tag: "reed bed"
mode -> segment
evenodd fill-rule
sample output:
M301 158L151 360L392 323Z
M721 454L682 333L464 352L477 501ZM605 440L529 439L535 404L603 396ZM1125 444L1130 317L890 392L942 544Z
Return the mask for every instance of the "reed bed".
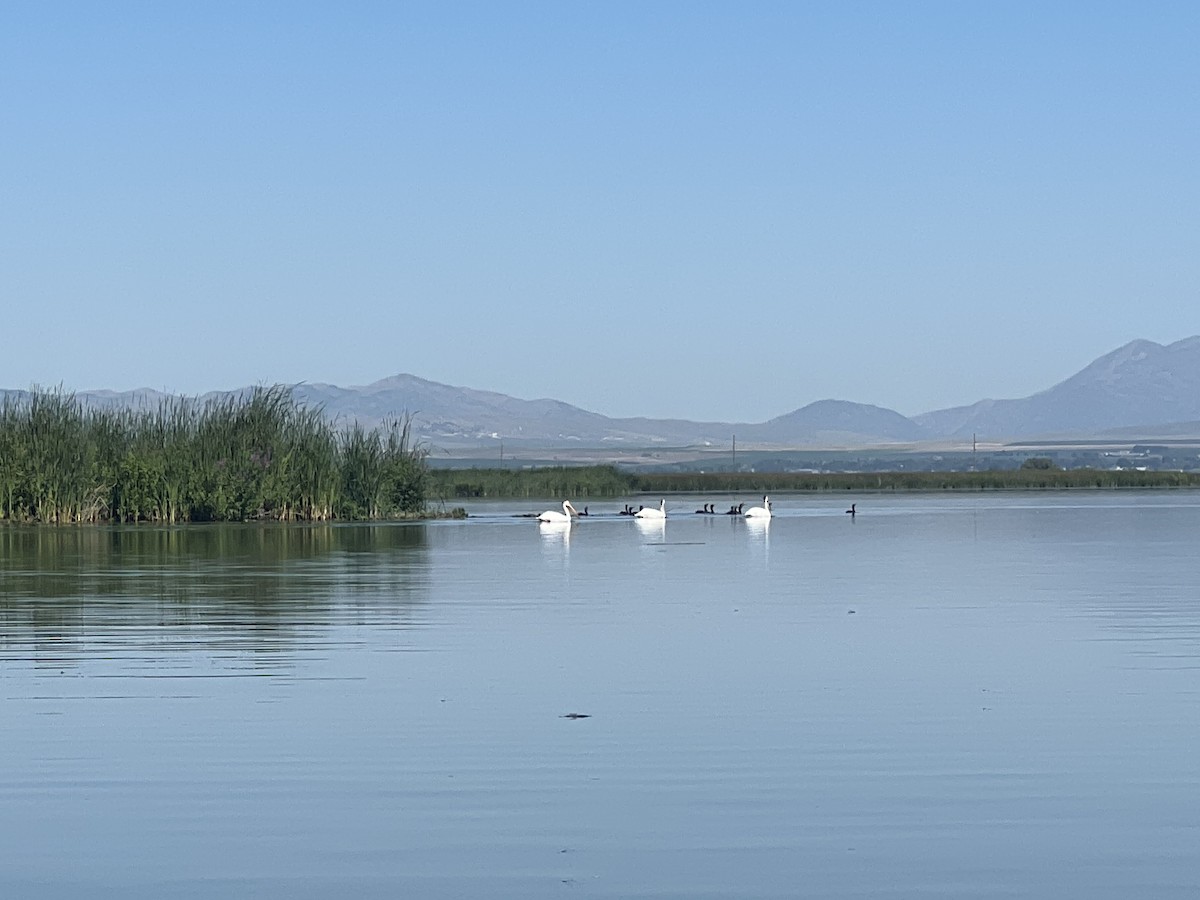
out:
M147 409L103 409L84 406L72 393L36 389L27 396L0 402L0 520L13 523L186 522L271 520L285 521L375 520L418 516L424 511L427 478L426 451L412 440L408 418L395 419L376 429L338 428L318 410L297 403L286 386L256 388L246 394L203 402L178 397Z
M631 487L631 475L612 466L551 466L519 470L494 468L429 469L430 494L447 500L469 498L533 498L556 497L589 498L612 498L626 495L635 489Z
M857 491L870 492L937 491L1048 490L1188 487L1200 486L1200 474L1169 471L1096 470L1083 468L1062 470L1023 469L968 472L780 473L682 473L638 474L633 479L638 492L747 492L758 493L775 491L822 492Z
M431 469L430 492L443 498L617 497L643 493L715 493L760 495L765 492L859 492L1037 490L1063 490L1200 487L1200 474L1175 471L1144 471L1081 469L1059 470L1027 469L968 472L774 473L648 473L623 470L608 465L527 469Z

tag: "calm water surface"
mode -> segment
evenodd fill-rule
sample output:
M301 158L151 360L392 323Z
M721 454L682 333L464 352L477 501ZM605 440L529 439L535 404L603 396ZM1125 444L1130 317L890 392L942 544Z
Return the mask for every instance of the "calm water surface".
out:
M730 517L691 514L712 497L674 498L662 528L612 515L624 502L588 502L593 515L565 531L511 515L559 504L477 504L469 521L387 526L0 529L0 896L17 898L632 897L1056 897L1200 897L1200 494L855 497L861 513L851 521L842 498L779 496L768 528Z

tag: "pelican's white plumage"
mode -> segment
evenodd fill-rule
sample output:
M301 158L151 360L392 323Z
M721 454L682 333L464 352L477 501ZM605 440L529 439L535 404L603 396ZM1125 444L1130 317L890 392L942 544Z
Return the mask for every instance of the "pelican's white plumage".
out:
M569 500L563 500L563 511L549 510L543 512L537 517L539 522L571 523L572 515L577 513L574 509Z
M744 512L744 516L750 518L768 518L772 517L771 503L768 497L764 495L763 500L763 506L752 507Z
M649 508L643 508L634 514L635 517L641 519L666 519L665 499L661 499L659 509Z

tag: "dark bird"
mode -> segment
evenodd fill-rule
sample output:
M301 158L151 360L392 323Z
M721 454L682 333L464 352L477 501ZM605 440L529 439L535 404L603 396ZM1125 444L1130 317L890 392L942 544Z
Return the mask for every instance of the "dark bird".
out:
M852 518L856 516L856 504L852 503L850 509L845 510L845 513L850 515Z

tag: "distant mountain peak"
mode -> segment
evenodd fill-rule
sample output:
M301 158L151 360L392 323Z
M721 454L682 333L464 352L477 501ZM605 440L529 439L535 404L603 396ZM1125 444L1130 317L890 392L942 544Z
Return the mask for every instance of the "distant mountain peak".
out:
M896 442L910 442L919 440L925 436L921 428L910 419L890 409L843 400L823 399L772 419L749 432L761 440L776 443L807 442L820 435L839 444L856 441L863 443Z
M436 382L429 381L408 373L400 373L383 378L360 387L359 389L376 390L403 388L416 384L427 385L435 385L441 387L447 387Z
M1162 345L1148 340L1136 339L1098 358L1082 370L1078 375L1093 371L1105 371L1112 372L1118 370L1122 367L1138 363L1150 357L1159 353L1164 349Z
M1110 385L1122 380L1143 379L1154 373L1161 375L1164 371L1186 368L1189 364L1186 357L1191 357L1191 366L1200 370L1200 336L1195 336L1166 345L1143 339L1134 340L1099 358L1061 384L1066 385L1096 379Z
M1165 346L1145 339L1136 339L1102 356L1062 382L1027 398L986 402L923 414L915 419L933 433L960 438L976 433L996 438L1094 434L1116 428L1146 426L1200 419L1200 336L1192 336Z

